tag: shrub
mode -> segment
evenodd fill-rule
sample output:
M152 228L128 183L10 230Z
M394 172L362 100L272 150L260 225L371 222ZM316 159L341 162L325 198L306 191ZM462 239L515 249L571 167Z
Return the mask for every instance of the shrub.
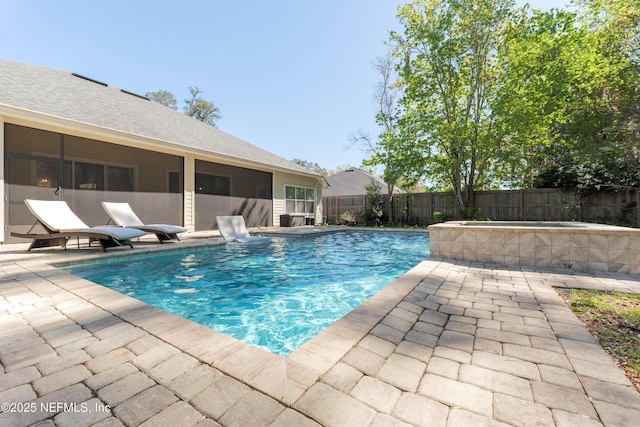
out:
M344 211L339 217L340 223L344 225L355 224L356 221L355 216L352 211Z
M379 226L383 223L383 219L384 213L383 209L384 203L383 197L380 191L381 189L380 185L372 179L370 184L368 184L365 188L367 192L366 198L367 202L364 213L364 217L368 225Z
M433 213L433 217L434 223L439 223L447 221L449 218L447 214L443 212L442 212L437 211Z

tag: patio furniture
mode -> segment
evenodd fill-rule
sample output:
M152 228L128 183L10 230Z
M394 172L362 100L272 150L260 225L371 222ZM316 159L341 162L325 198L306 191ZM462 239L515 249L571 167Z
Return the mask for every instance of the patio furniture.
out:
M102 202L103 207L110 219L115 225L128 228L132 228L144 231L147 233L154 233L161 243L168 240L180 240L177 234L187 231L186 228L174 225L162 224L145 224L140 220L128 203Z
M247 230L243 216L218 216L216 217L218 228L223 238L227 242L253 243L270 241L269 237L261 236L251 236Z
M29 210L37 220L27 233L11 233L12 236L33 240L28 249L56 246L63 246L66 250L66 244L69 238L74 237L78 238L83 237L89 238L89 242L96 240L100 243L101 248L105 253L107 248L127 245L133 248L131 239L146 234L141 230L109 226L89 227L73 212L65 201L38 200L26 199L24 202ZM44 228L44 233L31 233L38 223Z

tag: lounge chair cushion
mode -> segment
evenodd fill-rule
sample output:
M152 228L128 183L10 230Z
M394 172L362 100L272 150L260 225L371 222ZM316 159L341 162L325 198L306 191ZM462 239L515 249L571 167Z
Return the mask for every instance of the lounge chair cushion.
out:
M35 217L51 232L64 233L81 233L89 231L94 231L103 233L117 240L128 240L146 234L140 230L130 229L114 226L106 226L90 227L85 223L73 212L65 201L36 200L28 199L24 201L28 208Z
M241 216L218 216L216 217L218 229L225 240L232 240L240 238L247 238L251 236L246 228L244 218Z
M181 226L165 224L144 224L135 213L128 203L108 202L102 202L102 205L107 214L116 225L124 227L130 227L153 233L163 233L172 236L173 238L177 238L177 233L181 233L187 231L187 229Z
M225 241L230 242L254 243L263 242L268 242L272 240L265 236L251 236L246 228L245 222L243 216L218 216L216 217L218 229Z

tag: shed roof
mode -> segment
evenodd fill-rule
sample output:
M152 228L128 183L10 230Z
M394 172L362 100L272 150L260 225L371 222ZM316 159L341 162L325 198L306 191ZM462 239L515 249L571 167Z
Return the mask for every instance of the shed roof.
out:
M64 119L90 126L124 133L129 136L147 138L164 146L191 151L202 151L240 162L310 176L318 176L316 173L263 149L161 104L112 86L65 71L9 61L0 60L0 115L9 115L18 111L36 113L50 117Z

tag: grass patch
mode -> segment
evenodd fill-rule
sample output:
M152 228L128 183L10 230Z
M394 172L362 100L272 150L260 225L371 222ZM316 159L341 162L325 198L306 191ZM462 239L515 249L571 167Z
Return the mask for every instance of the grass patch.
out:
M640 295L615 292L608 292L593 290L558 290L559 293L577 316L601 345L612 357L624 371L635 387L640 393Z

